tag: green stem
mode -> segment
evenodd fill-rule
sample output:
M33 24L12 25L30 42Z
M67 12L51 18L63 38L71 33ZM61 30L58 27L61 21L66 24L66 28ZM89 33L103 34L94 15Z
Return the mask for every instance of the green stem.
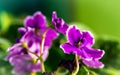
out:
M42 58L42 54L39 55L41 56L39 56L33 52L30 51L26 43L24 41L22 44L25 49L26 47L26 50L32 54L33 54L37 57L39 58L35 61L37 62L39 59L41 63L41 67L42 73L45 72L44 63L44 62ZM43 49L42 47L41 49ZM31 72L31 74L32 74L32 73Z
M44 62L42 58L43 57L40 57L41 67L41 72L44 73L45 71Z
M42 40L40 48L40 55L41 67L42 73L46 72L45 71L44 62L42 57L44 48L45 39L47 31L43 33L45 34L42 35Z
M43 53L45 40L46 34L48 30L45 30L47 31L43 33L42 37L42 41L40 47L40 56L36 54L35 53L30 51L26 43L24 41L22 45L24 46L22 47L24 47L28 50L27 51L33 54L37 57L39 58L37 60L36 58L36 63L39 59L41 63L41 70L43 74L45 71L44 62L42 57Z
M33 52L29 50L29 49L26 43L24 41L22 44L25 49L26 47L26 50L32 54L33 54L37 57L39 58L39 56Z
M79 65L78 58L77 54L75 54L75 58L76 68L72 73L71 75L77 75L77 74L79 70Z

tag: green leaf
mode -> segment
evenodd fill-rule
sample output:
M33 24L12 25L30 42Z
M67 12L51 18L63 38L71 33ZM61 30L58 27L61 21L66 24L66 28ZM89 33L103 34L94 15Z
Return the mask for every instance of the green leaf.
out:
M13 69L11 65L6 61L5 61L2 59L0 59L0 75L15 75L13 74L12 73L12 69Z
M1 29L3 32L6 32L8 29L10 25L11 21L11 19L9 15L7 15L9 14L4 11L0 13L0 17Z
M105 66L105 68L110 67L117 68L115 69L120 69L119 65L120 67L120 59L119 61L120 57L120 54L119 56L120 52L120 43L118 41L108 40L102 39L98 39L95 43L94 48L98 48L105 51L105 54L101 60L104 64Z
M58 71L53 72L56 74L54 75L69 75L69 71L63 67L60 67L56 70Z
M8 46L9 48L11 44L7 39L1 38L0 38L0 50L7 50Z
M80 67L80 69L77 75L89 75L89 73L88 69L84 66Z
M9 46L10 48L10 44L12 44L7 40L3 38L0 38L0 75L13 75L12 72L12 67L9 63L9 62L4 60L7 55L7 52L6 51Z
M89 70L89 75L99 75L93 71Z

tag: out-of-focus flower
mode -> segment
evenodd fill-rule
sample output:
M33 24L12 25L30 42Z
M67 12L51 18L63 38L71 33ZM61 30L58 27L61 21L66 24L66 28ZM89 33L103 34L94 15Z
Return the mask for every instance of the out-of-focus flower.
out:
M18 43L14 45L8 49L9 54L6 58L7 61L8 59L13 66L14 66L13 73L17 74L18 75L23 75L34 71L35 72L42 70L41 69L40 61L39 61L35 63L35 61L36 59L31 57L28 53L30 52L27 52L26 48L23 47L22 43ZM42 55L44 56L44 61L47 57L47 56L46 52ZM48 51L47 49L46 51Z
M39 29L46 28L46 18L42 13L38 11L39 12L36 12L33 16L29 16L25 19L24 24L24 25L27 29L28 27L35 28Z
M52 23L57 31L63 34L66 34L66 32L68 28L68 24L64 22L65 21L61 18L58 18L56 12L53 12L52 17Z
M10 63L14 66L13 73L17 74L18 75L24 75L28 74L32 72L36 72L41 70L41 66L40 61L36 63L34 63L34 62L29 55L25 54L27 55L16 55L10 59Z
M90 32L86 31L82 32L74 26L70 26L68 29L66 35L67 33L67 36L68 42L63 44L60 46L63 50L64 52L68 54L73 53L78 55L82 60L82 61L84 64L93 68L102 68L104 65L98 60L101 59L104 54L104 51L102 50L91 48L94 43L94 39Z
M33 16L29 16L25 19L24 26L26 27L20 28L18 30L22 35L22 37L20 38L18 42L8 49L9 54L8 55L6 58L6 60L9 60L10 62L14 67L14 73L16 73L18 75L23 75L25 73L32 72L32 71L36 72L41 71L41 64L40 60L38 60L38 56L39 57L42 57L43 61L45 61L48 55L48 50L51 46L52 45L52 41L58 37L58 35L56 31L51 28L47 27L46 22L45 16L40 12L36 12ZM40 46L43 46L42 53L40 53L41 51L40 52L41 48L42 47ZM41 45L42 43L42 42L44 42L43 44L44 45ZM35 62L37 60L39 61ZM42 40L44 39L44 41ZM33 61L34 59L34 62Z
M56 39L58 36L57 32L53 29L48 27L47 28L46 20L45 16L40 12L36 12L33 16L29 16L25 19L24 24L25 28L19 28L18 31L22 34L26 34L24 33L30 30L32 30L34 35L39 39L41 39L44 33L45 35L46 33L45 37L45 46L51 46L52 42L52 40ZM32 37L32 36L33 35L29 36Z

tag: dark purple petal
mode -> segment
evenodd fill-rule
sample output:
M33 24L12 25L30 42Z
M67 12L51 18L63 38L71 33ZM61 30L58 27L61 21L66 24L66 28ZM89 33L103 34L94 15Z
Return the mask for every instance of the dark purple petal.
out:
M35 26L33 20L34 18L32 16L28 16L24 21L24 25L27 29L29 27L34 28Z
M57 18L57 16L56 12L53 12L52 17L52 23L55 27L55 29L59 32L63 34L66 34L66 32L68 28L68 24L64 22L64 20L60 18Z
M31 41L28 41L28 47L31 47L33 43L33 40L29 40Z
M52 17L52 22L55 27L60 27L64 24L64 20L60 18L58 18L56 12L53 12Z
M84 64L90 67L95 68L103 68L104 66L104 64L98 60L82 60Z
M80 40L82 37L82 35L80 31L74 26L70 26L67 31L67 36L68 42L72 45L77 45Z
M56 18L58 19L55 19L55 25L56 29L58 29L62 28L62 27L64 24L64 20L60 18Z
M34 26L35 26L40 29L46 27L46 17L40 12L36 12L34 15L34 20L33 18L34 22Z
M22 34L20 35L24 35L27 30L25 30L27 29L22 27L18 29L18 33L19 32Z
M58 32L63 33L61 34L66 34L66 32L68 28L68 24L62 24L64 25L59 28L56 28Z
M94 44L94 38L92 34L90 32L86 31L87 32L82 32L82 34L83 38L82 36L83 42L82 41L83 45L90 47Z
M31 28L35 28L40 29L46 27L46 19L44 15L40 12L36 12L33 16L29 16L25 19L24 24L26 28L30 27Z
M48 33L46 33L45 42L45 46L51 46L52 45L52 41L58 37L58 35L56 31L50 28L49 29L48 28L46 32Z
M63 48L64 53L70 54L71 53L76 53L80 50L79 49L73 46L68 43L63 43L65 44L61 44L60 47L62 50Z
M52 15L52 21L53 25L57 25L56 24L55 20L57 19L57 15L56 12L53 12Z

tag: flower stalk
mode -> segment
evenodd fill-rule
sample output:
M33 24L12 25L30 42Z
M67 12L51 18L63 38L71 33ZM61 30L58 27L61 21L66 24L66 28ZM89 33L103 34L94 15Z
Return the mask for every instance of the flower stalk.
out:
M43 54L42 55L44 45L45 37L45 35L43 35L41 47L40 52L40 56L39 56L33 52L30 51L26 43L24 41L22 44L24 48L26 48L27 51L33 54L37 57L39 58L36 60L36 64L39 59L41 63L41 70L43 74L45 72L44 63L42 56Z
M79 63L77 54L75 54L75 59L76 67L74 71L73 71L71 75L77 75L77 74L79 70Z
M48 51L52 44L52 40L55 40L58 36L57 32L53 29L46 26L47 25L46 22L46 18L42 13L38 11L39 12L37 12L32 16L27 16L25 20L24 21L24 27L21 27L17 30L20 32L21 36L22 37L18 39L20 40L16 42L17 43L12 46L13 47L8 48L9 55L6 58L6 60L9 60L12 65L13 63L14 69L15 70L13 70L15 74L17 74L21 75L30 73L31 74L35 75L36 74L31 72L36 72L36 73L40 71L42 71L43 74L45 71L44 62L48 56ZM20 63L21 66L19 66ZM22 70L20 69L21 67L22 69ZM27 68L30 67L32 68ZM11 60L12 58L12 62ZM17 63L18 65L16 65Z
M27 43L23 42L22 45L27 51L39 58L39 56L35 53L29 50L28 45L27 47Z
M44 62L42 57L44 48L45 39L47 31L43 33L45 34L42 35L42 40L40 48L40 56L41 66L41 70L43 74L45 71Z

